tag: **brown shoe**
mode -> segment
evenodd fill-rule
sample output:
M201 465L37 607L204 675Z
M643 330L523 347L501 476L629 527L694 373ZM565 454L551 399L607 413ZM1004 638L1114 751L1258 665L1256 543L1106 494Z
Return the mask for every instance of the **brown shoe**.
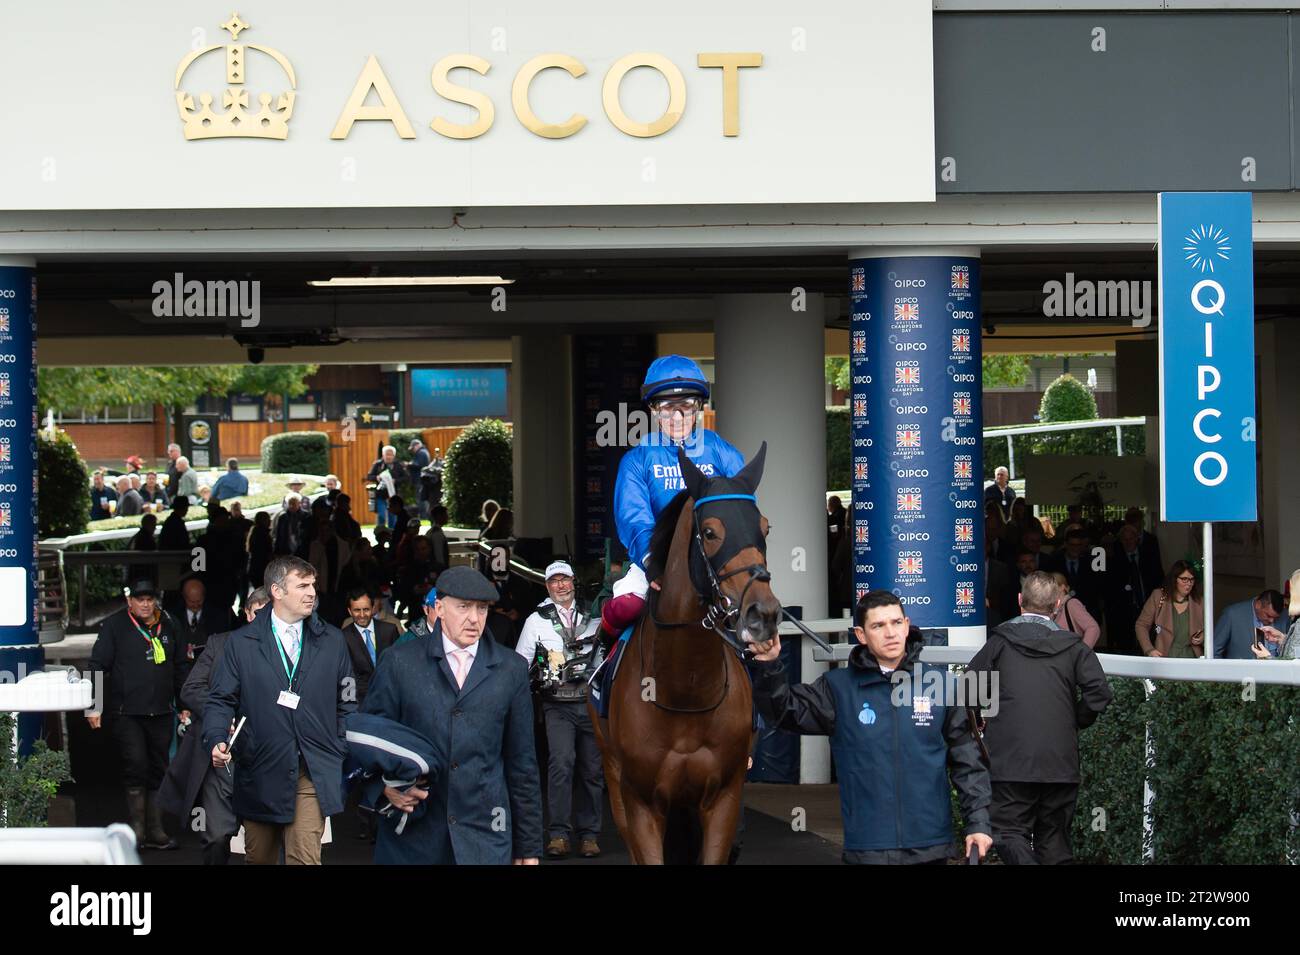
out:
M561 837L555 837L548 842L545 849L545 854L547 858L558 859L567 857L570 853L571 849L568 839Z
M601 855L601 850L595 838L590 837L582 838L579 851L580 856L584 858L593 858Z

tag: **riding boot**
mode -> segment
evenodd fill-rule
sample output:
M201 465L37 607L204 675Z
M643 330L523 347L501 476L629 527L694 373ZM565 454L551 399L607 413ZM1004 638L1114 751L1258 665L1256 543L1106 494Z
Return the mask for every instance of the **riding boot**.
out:
M146 840L144 844L146 848L170 850L179 849L179 843L168 835L162 823L162 813L158 801L158 793L155 791L148 793L146 813Z
M131 827L135 835L137 848L143 848L146 840L146 795L143 787L126 787L126 793L128 813Z

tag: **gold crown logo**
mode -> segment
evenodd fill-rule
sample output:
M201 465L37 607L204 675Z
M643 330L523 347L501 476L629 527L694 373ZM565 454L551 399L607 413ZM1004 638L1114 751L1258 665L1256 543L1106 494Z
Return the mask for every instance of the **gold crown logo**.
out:
M187 140L239 137L286 140L296 94L296 77L291 64L280 51L258 44L229 44L215 44L191 52L179 63L175 80L176 100ZM180 88L186 70L203 55L224 49L228 88L221 94L222 112L212 110L214 94L205 92L198 95L199 108L195 108L195 97ZM258 111L249 110L249 91L244 88L246 53L255 50L273 58L287 74L290 88L276 97L266 91L257 95ZM251 28L236 12L221 28L227 30L236 42L240 32Z

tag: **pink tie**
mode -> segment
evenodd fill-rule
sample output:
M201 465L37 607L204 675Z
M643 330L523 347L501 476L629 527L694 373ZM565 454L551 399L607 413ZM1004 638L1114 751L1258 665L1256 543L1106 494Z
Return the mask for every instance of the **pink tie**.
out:
M458 649L451 654L455 662L455 675L458 686L463 688L464 682L471 663L469 651L464 649Z

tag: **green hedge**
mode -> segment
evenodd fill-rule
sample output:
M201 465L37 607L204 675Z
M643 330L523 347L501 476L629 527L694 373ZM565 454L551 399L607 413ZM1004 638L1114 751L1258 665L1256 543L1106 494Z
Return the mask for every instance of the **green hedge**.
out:
M1158 681L1156 692L1146 700L1141 680L1111 679L1115 699L1096 725L1080 734L1083 777L1075 820L1074 841L1076 859L1087 863L1140 864L1143 860L1144 730L1149 720L1156 752L1150 779L1155 792L1153 856L1158 864L1286 864L1289 853L1300 853L1300 840L1292 826L1292 813L1300 811L1300 733L1295 718L1300 711L1300 687Z
M443 482L444 498L452 523L457 526L477 526L483 500L490 498L495 500L503 507L512 507L512 438L510 430L498 419L477 419L458 435L447 450Z
M1015 435L1012 439L1015 454L1017 478L1023 476L1025 463L1032 454L1115 455L1114 428L1095 428L1060 434L1030 435ZM983 468L985 481L991 481L997 466L1009 466L1006 437L988 437L983 440ZM1121 445L1126 456L1142 456L1146 454L1146 428L1142 426L1128 426L1121 429Z
M826 408L826 490L847 489L852 487L851 474L851 427L848 407L831 406Z
M329 437L325 432L297 431L270 435L263 440L260 447L261 457L261 470L265 472L310 474L321 475L328 473L329 465Z
M38 432L38 470L39 488L45 492L38 494L38 513L39 537L43 538L71 536L85 531L91 506L89 491L90 480L76 446L66 432L58 430L53 439L48 438L44 431Z

